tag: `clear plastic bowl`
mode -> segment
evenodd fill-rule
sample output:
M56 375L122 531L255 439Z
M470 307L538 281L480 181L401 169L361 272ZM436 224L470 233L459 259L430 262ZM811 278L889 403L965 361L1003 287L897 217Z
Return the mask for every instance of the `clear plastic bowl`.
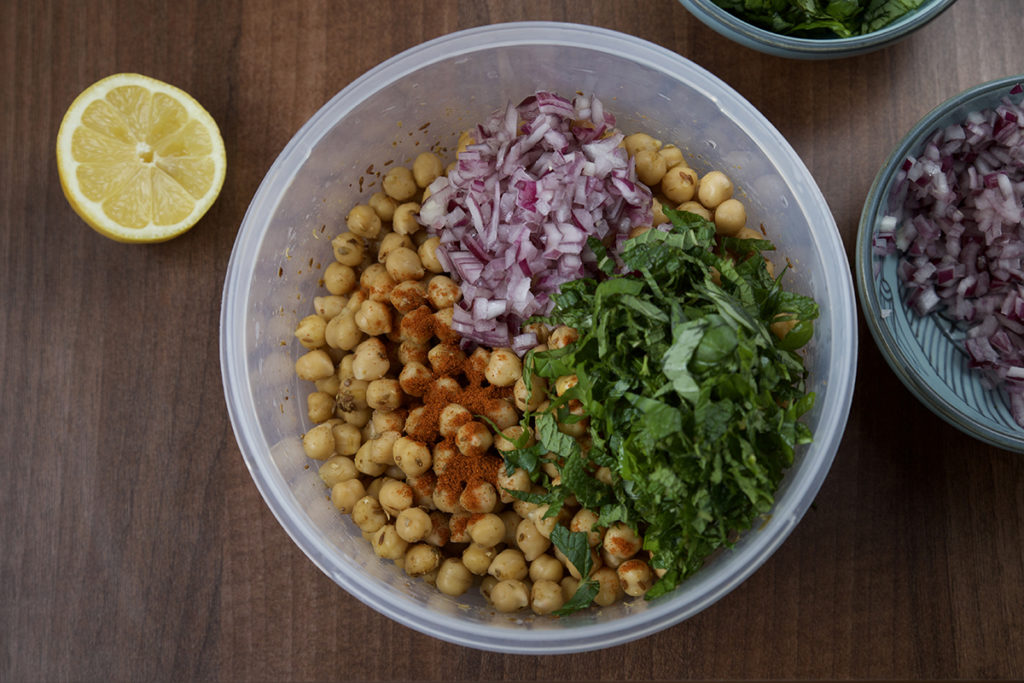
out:
M830 210L805 166L774 127L726 84L679 55L631 36L592 27L553 23L513 23L472 29L433 40L398 55L351 82L304 125L272 165L246 213L229 264L223 295L221 326L222 373L228 409L242 455L262 496L289 535L317 566L357 599L403 624L446 641L492 651L539 654L585 651L619 644L649 635L698 613L731 591L760 566L790 533L813 500L830 467L844 429L853 390L857 345L853 288L845 253ZM354 525L332 507L316 469L304 455L299 437L308 427L304 400L310 386L296 379L292 365L303 349L292 338L297 321L311 312L322 265L332 258L329 240L340 231L347 209L369 192L367 167L407 161L438 140L454 149L459 131L538 89L593 92L613 111L622 130L647 132L678 144L698 171L721 169L733 177L748 208L750 225L764 224L794 268L785 278L790 288L816 296L823 312L806 355L817 403L806 419L816 434L815 443L800 451L778 494L776 506L763 522L671 594L652 601L635 600L558 619L495 613L475 590L453 600L375 556Z
M707 26L719 34L744 46L764 53L787 58L814 60L850 57L876 51L902 40L931 21L951 6L957 0L929 0L915 10L908 13L889 25L868 34L846 38L830 38L816 39L788 36L763 29L745 21L721 8L712 0L680 0L681 4L692 14Z

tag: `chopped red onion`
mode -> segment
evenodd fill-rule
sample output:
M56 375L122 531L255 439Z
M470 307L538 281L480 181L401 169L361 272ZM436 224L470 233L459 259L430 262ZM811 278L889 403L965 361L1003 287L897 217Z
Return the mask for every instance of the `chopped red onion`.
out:
M972 366L982 372L986 386L1003 387L1009 395L1011 412L1018 425L1024 425L1024 217L1024 109L1007 96L996 108L968 113L963 122L935 130L918 157L908 157L901 167L890 200L890 212L872 241L875 254L899 253L897 271L905 287L905 299L919 315L941 314L966 331L964 347ZM1019 85L1010 90L1011 96L1023 92Z
M572 102L554 93L538 92L515 105L496 112L475 130L474 141L459 156L455 168L429 185L430 195L420 208L419 219L431 234L439 236L438 259L462 288L463 300L454 309L452 327L468 342L512 348L521 354L538 343L534 334L521 333L521 323L531 316L549 313L553 304L549 298L563 282L594 274L597 260L587 246L588 237L598 238L617 251L633 227L652 224L652 194L636 177L634 162L620 145L624 135L615 129L615 120L596 97L579 95Z

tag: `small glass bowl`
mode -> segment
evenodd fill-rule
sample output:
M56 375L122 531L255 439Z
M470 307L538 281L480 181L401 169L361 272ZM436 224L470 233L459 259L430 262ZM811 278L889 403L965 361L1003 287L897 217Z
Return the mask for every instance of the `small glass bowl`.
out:
M865 35L842 38L831 38L813 39L788 36L757 27L731 14L710 0L680 0L684 8L717 33L744 46L764 53L787 58L813 60L843 58L872 52L898 42L925 25L951 6L957 0L932 0L887 26Z
M905 159L919 154L928 138L939 128L962 122L969 112L993 108L1019 83L1024 83L1024 73L984 83L968 89L936 107L916 124L902 139L883 166L870 188L860 221L855 250L855 270L861 305L869 329L887 362L909 390L934 413L963 432L982 441L1006 450L1024 452L1024 429L1014 422L1005 391L985 388L980 374L971 368L961 342L962 335L940 316L920 317L903 303L901 282L897 272L897 255L879 256L873 252L873 240L889 210L889 198L898 172Z

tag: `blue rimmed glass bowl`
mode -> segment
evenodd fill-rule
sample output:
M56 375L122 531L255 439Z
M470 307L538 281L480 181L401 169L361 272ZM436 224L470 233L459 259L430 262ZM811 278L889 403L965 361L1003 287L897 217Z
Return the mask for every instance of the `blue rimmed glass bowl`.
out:
M963 346L964 332L939 315L920 316L904 302L901 280L897 272L898 256L875 254L874 243L885 215L891 214L889 202L899 170L908 156L917 156L933 133L940 128L962 122L970 112L994 108L1019 84L1024 82L1024 73L984 83L966 90L936 107L916 124L900 142L885 163L872 184L860 220L855 251L855 271L861 306L869 329L885 359L907 388L934 413L968 435L1006 450L1024 452L1024 429L1015 422L1005 390L986 388L980 373L971 367L969 358Z
M902 40L931 21L952 5L957 0L930 0L887 26L868 34L846 38L801 38L784 35L760 28L737 17L719 6L712 0L679 0L685 9L710 28L721 35L746 47L765 53L782 57L811 60L850 57L878 50Z

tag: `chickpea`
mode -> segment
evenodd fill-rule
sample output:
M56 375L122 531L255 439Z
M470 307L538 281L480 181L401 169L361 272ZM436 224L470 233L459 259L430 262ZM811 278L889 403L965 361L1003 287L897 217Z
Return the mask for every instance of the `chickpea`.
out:
M436 511L431 511L430 517L432 528L430 532L424 541L432 545L439 547L445 546L450 540L450 533L447 515L442 512Z
M393 447L394 443L402 434L398 431L386 431L376 435L370 439L371 447L370 454L370 458L373 462L390 467L395 465L393 454ZM399 478L404 477L404 474L399 474Z
M710 171L701 178L697 196L702 205L709 209L714 209L724 201L732 196L734 188L732 182L725 174L720 171Z
M657 197L652 197L652 222L655 227L669 222L668 218L665 214L662 202Z
M483 413L495 426L498 430L503 430L509 427L517 425L519 421L519 414L515 407L507 399L491 399L485 404Z
M471 132L467 130L461 132L457 142L456 157L464 151L469 146L476 143Z
M529 566L529 576L530 580L535 582L545 580L557 582L562 579L564 572L564 567L556 558L549 554L545 553L540 555L531 562Z
M740 239L749 239L762 240L766 239L764 234L754 229L747 227L742 227L734 236Z
M502 542L508 546L514 545L515 541L515 533L519 522L522 518L512 509L507 509L502 511L498 514L505 526L505 533Z
M342 481L356 478L358 474L353 462L350 458L336 455L327 459L320 467L318 471L319 476L328 488Z
M420 363L416 362L412 362L405 365L399 375L398 379L401 390L406 394L416 397L423 397L434 378L433 374L427 367Z
M436 476L432 471L428 470L422 474L416 477L410 477L406 476L406 482L412 487L414 495L414 505L418 506L426 510L432 510L436 507L433 502L432 496L436 486ZM402 475L405 476L403 471Z
M476 481L468 484L459 497L459 505L469 512L477 514L491 513L497 507L498 501L498 497L494 488L490 483L483 481Z
M620 559L630 558L642 548L642 540L636 532L628 525L623 522L616 522L609 527L604 536L603 547L609 554Z
M399 381L394 379L383 378L371 381L367 387L367 404L370 409L392 411L397 409L402 403L404 398Z
M445 271L437 256L437 249L441 240L437 237L429 237L418 247L418 255L425 269L432 273L439 274Z
M304 452L308 458L318 460L325 460L335 454L334 447L334 440L331 430L333 426L329 423L322 423L314 427L305 433L302 438L302 444Z
M355 355L352 366L353 372L357 379L370 381L383 378L390 368L386 345L379 339L375 337L370 337L355 347Z
M696 214L709 221L713 221L713 214L698 201L691 200L681 203L677 208L677 210Z
M430 450L424 444L409 437L404 436L395 441L393 451L395 462L407 476L415 477L421 475L431 467L432 459Z
M347 456L351 456L355 454L362 442L362 436L359 429L353 425L346 423L342 423L333 426L331 431L335 446L335 451L340 455Z
M413 492L411 487L407 483L393 479L388 479L382 485L378 495L378 499L382 507L387 514L392 517L397 517L403 510L407 510L412 506L413 498Z
M328 296L320 296L314 298L314 308L316 315L322 318L325 322L331 319L337 315L344 309L348 302L348 298L341 296L330 295Z
M519 524L517 528L516 539L516 544L527 562L532 562L545 553L551 545L549 538L550 532L546 536L541 534L534 522L529 519L523 519Z
M393 249L387 257L386 264L387 272L396 283L412 280L419 280L423 278L425 271L418 255L413 249L404 246ZM428 299L429 297L429 286L428 288Z
M421 577L434 571L440 566L441 560L441 553L436 547L426 544L421 543L408 548L405 553L404 564L404 569L407 574L412 577Z
M327 394L329 396L335 396L340 388L340 381L336 374L329 377L315 381L314 385L317 391Z
M640 181L649 186L655 186L662 180L668 168L665 158L656 151L648 149L638 150L634 158L637 176Z
M356 283L356 278L355 271L349 266L341 264L336 261L327 266L324 272L323 280L325 288L333 295L345 295L352 291Z
M522 362L516 353L508 348L500 348L492 351L484 374L488 382L495 386L512 386L522 375L523 371Z
M373 477L377 477L383 474L386 470L388 466L384 464L375 462L372 457L373 453L373 445L372 441L365 441L358 449L353 458L356 469L362 473Z
M486 546L473 542L465 548L462 554L462 562L471 573L480 576L487 574L487 570L497 553L497 550L492 546Z
M664 159L668 168L679 165L686 165L684 157L680 149L674 145L670 144L666 144L662 148L658 150L658 154Z
M546 539L550 538L551 533L555 527L561 524L567 524L570 518L570 513L565 507L561 508L557 514L548 516L549 505L545 504L539 506L529 514L529 518L534 524L538 533Z
M375 239L379 235L382 225L381 219L377 214L372 207L366 204L360 204L352 208L346 216L346 224L350 232L363 238L370 239Z
M587 541L589 546L593 548L597 546L602 542L603 534L603 529L595 526L599 516L597 512L584 508L582 508L575 513L570 522L569 529L574 532L583 532L587 533Z
M522 580L528 576L528 569L522 552L516 549L508 548L499 553L494 559L488 569L488 573L498 579L499 581L509 579Z
M630 229L627 236L630 239L637 237L643 234L652 230L652 227L647 225L638 225Z
M358 329L365 334L372 336L379 336L389 333L392 328L391 314L389 305L372 300L368 300L363 302L353 319Z
M417 187L411 171L405 167L396 167L388 171L382 182L384 192L390 197L400 202L405 202L412 198L417 193Z
M459 502L460 493L453 490L447 487L435 487L432 496L432 500L436 508L441 511L451 514L456 514L465 511Z
M399 205L395 210L392 222L392 228L397 233L405 235L413 235L420 231L421 226L417 219L421 206L415 202L406 202Z
M307 395L307 415L312 422L319 423L325 422L333 417L334 409L334 399L329 395L325 393L316 391Z
M574 595L579 585L580 581L579 579L571 576L564 576L559 583L562 590L564 600L567 601Z
M359 408L349 411L339 407L335 413L347 423L361 429L366 426L370 420L371 412L368 408Z
M465 362L465 354L456 346L444 344L438 344L430 349L427 356L435 375L444 375L450 373L455 369L460 368Z
M471 514L464 510L458 510L449 516L450 543L470 543L471 539L467 531L468 524Z
M462 299L462 293L460 288L450 277L443 275L435 275L430 281L427 287L427 295L428 299L435 310L452 307Z
M472 517L467 527L468 532L473 542L482 546L489 547L495 546L502 542L505 534L505 526L500 516L493 513L487 513L482 515Z
M353 478L336 483L331 489L331 500L334 506L341 512L346 514L351 512L356 502L366 495L363 483L357 478Z
M386 524L374 533L372 544L375 552L378 556L386 559L397 560L403 556L409 544L399 536L395 527L391 524Z
M472 415L469 410L457 403L448 403L441 411L438 416L438 426L439 432L442 437L453 437L461 426L472 420Z
M747 217L744 205L738 200L734 198L730 198L722 201L714 210L714 221L717 233L731 236L735 235L745 226Z
M383 485L387 481L387 477L377 476L366 486L367 495L373 497L376 501L379 496L379 492Z
M466 423L459 427L455 435L455 444L461 453L471 456L480 456L488 450L493 443L493 437L487 426L480 422L474 420Z
M530 596L529 591L524 583L518 580L500 580L491 590L491 602L499 612L514 612L527 607L530 603Z
M524 431L522 427L518 425L514 425L504 429L495 437L494 444L495 448L501 452L507 452L516 449L522 438ZM533 445L536 441L531 432L522 443L522 447L528 447Z
M498 582L498 580L491 576L484 576L480 582L480 594L490 603L493 588Z
M339 391L337 395L337 404L339 408L345 411L351 411L363 409L368 407L366 400L366 390L369 383L364 380L351 379L347 379L340 384Z
M530 607L535 614L542 615L549 614L561 608L565 602L561 586L556 581L550 580L541 580L533 583L530 594Z
M354 523L365 533L373 534L387 523L387 516L384 512L378 500L371 496L365 495L354 504L351 514Z
M589 425L589 418L586 417L581 402L574 399L569 402L568 407L568 415L562 420L557 421L559 432L578 438L583 437L587 432Z
M421 188L425 188L433 182L436 178L440 176L443 170L443 164L440 158L435 154L431 152L425 152L418 155L413 162L412 173L417 186Z
M421 282L413 280L406 280L396 284L392 289L389 295L389 301L394 308L401 313L405 314L427 304L427 294L426 285Z
M566 568L571 576L575 579L580 580L581 574L578 568L555 546L553 546L554 555ZM591 548L592 569L592 573L596 568L600 568L601 564L600 554L593 548Z
M668 169L662 179L660 185L662 193L669 201L677 204L691 200L698 191L699 178L697 172L686 166L678 165Z
M532 485L529 475L524 468L516 468L510 475L506 473L505 467L500 467L496 480L499 498L504 503L510 503L517 499L507 491L529 491Z
M401 247L412 248L413 244L410 238L406 235L400 234L396 232L388 232L381 237L379 242L377 258L378 263L386 263L388 255L396 249Z
M635 157L638 152L642 150L647 150L656 151L662 146L660 141L645 133L636 133L625 136L623 140L623 144L629 156Z
M649 565L641 559L628 559L617 568L617 573L622 590L627 595L634 597L641 597L653 586L653 574Z
M423 364L428 363L428 352L429 348L427 344L408 339L404 339L400 344L397 353L397 359L401 364L406 365L412 362L417 362Z
M390 222L393 217L395 208L398 206L398 202L394 199L388 196L383 192L375 192L368 200L369 205L383 222Z
M362 264L365 247L365 242L362 237L352 232L346 232L339 235L332 240L332 247L335 259L338 263L352 267L358 266Z
M325 341L329 347L346 351L354 349L363 338L363 334L356 322L354 313L347 311L343 311L327 322L325 328Z
M575 329L563 325L555 328L549 335L547 343L548 348L553 349L558 349L563 348L577 341L579 337L579 333Z
M594 599L594 603L600 606L607 607L622 599L623 594L623 590L616 570L606 567L602 567L594 572L590 577L598 582L598 592Z
M327 352L321 349L317 349L306 353L298 358L295 363L295 371L297 376L301 379L309 381L313 381L330 377L334 372L334 364Z
M314 350L323 346L325 342L324 337L324 332L326 325L326 321L318 315L310 315L301 320L295 330L294 335L303 347L309 350Z
M576 386L579 381L578 376L574 374L575 375L567 375L556 378L555 385L555 391L557 396L560 397L564 395L568 390Z
M360 286L366 292L365 297L383 303L390 303L390 294L396 283L387 271L386 265L378 263L372 263L364 269L360 277Z

